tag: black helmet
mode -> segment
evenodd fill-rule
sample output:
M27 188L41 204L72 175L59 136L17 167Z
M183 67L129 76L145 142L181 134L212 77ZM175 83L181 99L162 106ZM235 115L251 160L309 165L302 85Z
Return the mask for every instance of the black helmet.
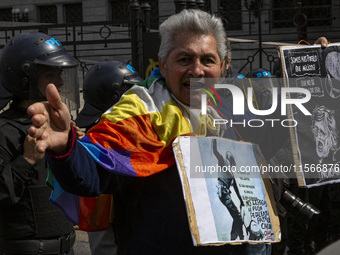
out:
M76 119L76 125L80 127L88 127L92 124L94 124L99 117L114 104L117 103L122 95L135 84L141 82L143 80L131 65L118 61L103 61L90 68L84 80L83 87L83 91L84 107Z
M248 78L260 78L272 76L272 75L269 70L262 68L258 68L260 69L256 69L249 72L246 76Z
M46 34L37 32L33 33L23 33L15 36L7 44L2 51L0 67L1 69L1 84L10 92L15 96L20 98L27 99L29 98L29 94L35 89L31 87L37 79L37 73L41 65L45 66L67 68L78 66L78 62L66 52L66 50L59 41Z
M259 88L254 88L255 92L256 93L262 90L261 89L261 88L265 90L267 89L265 88L280 87L280 79L272 75L270 71L264 68L258 68L260 69L255 69L249 72L246 76L247 78L251 78L251 80L255 82L254 86L256 86ZM258 78L262 78L259 80L256 78ZM267 78L265 79L261 79L263 78Z

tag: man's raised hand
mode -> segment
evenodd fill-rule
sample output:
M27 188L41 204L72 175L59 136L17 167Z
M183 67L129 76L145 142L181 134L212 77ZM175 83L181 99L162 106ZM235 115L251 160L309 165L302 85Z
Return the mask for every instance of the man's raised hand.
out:
M67 146L70 129L71 117L68 109L66 105L62 102L59 94L54 84L48 84L46 88L46 92L47 102L35 103L28 107L27 112L32 118L32 125L29 130L29 134L33 137L37 139L36 151L40 152L44 152L48 149L58 155L63 155L67 150Z

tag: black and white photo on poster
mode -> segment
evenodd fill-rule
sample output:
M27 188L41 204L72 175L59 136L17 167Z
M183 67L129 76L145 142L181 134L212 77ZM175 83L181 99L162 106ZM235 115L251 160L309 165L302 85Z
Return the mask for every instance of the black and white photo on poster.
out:
M339 150L340 144L339 136L340 120L340 44L331 44L326 48L322 49L320 45L308 46L303 46L281 47L280 51L286 83L287 87L295 87L307 89L311 95L311 99L302 105L307 109L310 114L306 115L294 105L289 108L290 117L295 120L296 126L292 127L294 131L291 138L295 155L295 164L300 166L302 173L298 177L300 186L312 187L335 182L340 182L340 154ZM290 93L290 98L295 99L304 97L306 95Z
M180 148L176 155L176 159L183 184L187 189L183 188L187 205L190 223L196 222L192 229L196 238L195 242L203 245L238 242L265 243L278 241L279 233L278 220L273 211L275 203L271 195L271 190L267 193L268 188L263 184L257 158L254 151L257 145L243 142L238 142L227 139L213 137L180 137L174 142L174 146ZM182 158L182 163L179 162L178 157ZM192 202L192 210L189 209Z

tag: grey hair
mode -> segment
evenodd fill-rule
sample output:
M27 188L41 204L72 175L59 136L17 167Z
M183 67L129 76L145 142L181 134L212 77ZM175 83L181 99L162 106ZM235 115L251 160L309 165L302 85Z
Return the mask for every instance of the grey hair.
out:
M215 38L217 51L221 61L225 60L228 55L227 42L228 42L226 33L221 19L215 16L201 10L197 9L190 9L188 10L184 9L179 13L171 16L160 25L159 29L161 40L161 42L158 54L159 59L165 61L170 53L174 48L174 44L175 36L179 33L185 31L192 32L198 34L204 34L211 35Z

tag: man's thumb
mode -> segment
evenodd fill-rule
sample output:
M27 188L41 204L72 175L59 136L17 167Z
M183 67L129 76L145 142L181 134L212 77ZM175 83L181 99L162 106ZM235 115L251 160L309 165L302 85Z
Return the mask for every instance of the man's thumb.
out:
M46 97L50 105L56 110L60 110L63 108L63 104L62 102L58 91L54 84L51 83L47 85L46 90Z

